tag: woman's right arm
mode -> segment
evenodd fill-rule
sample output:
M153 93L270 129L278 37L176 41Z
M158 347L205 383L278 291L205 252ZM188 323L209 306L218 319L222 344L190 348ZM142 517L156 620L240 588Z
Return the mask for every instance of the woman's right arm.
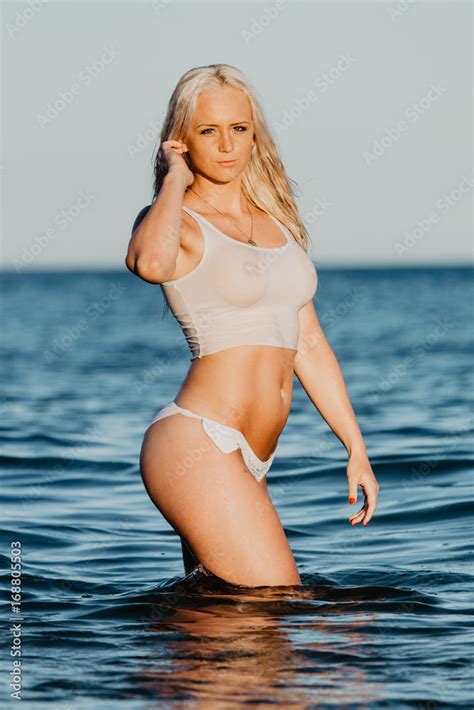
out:
M186 190L186 179L182 171L170 169L163 180L162 186L155 200L141 221L139 220L142 210L135 221L140 223L133 231L125 261L127 268L133 273L148 282L157 284L168 279L174 273L180 246L180 240L182 225L182 213L183 197Z
M135 222L125 262L130 271L146 281L157 284L169 279L174 274L181 241L183 196L186 190L194 181L194 176L182 154L189 151L185 143L171 139L163 142L160 149L167 166L167 172L155 201L152 205L139 213ZM139 219L144 211L146 216Z

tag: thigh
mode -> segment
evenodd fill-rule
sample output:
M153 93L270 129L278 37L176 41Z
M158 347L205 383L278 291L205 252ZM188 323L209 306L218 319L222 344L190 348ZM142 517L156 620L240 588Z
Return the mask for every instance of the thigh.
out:
M251 586L300 584L300 579L296 564L278 515L265 487L258 484L244 463L240 450L224 454L205 433L200 420L175 413L151 425L145 435L140 456L141 473L148 494L168 522L186 541L197 559L210 571L229 582Z

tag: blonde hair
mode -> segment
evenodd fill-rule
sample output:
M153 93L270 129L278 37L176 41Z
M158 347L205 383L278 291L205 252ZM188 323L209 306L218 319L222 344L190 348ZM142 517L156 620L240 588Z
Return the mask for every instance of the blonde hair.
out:
M161 133L160 144L155 160L154 175L154 200L158 194L168 169L161 147L162 143L167 140L175 140L185 142L197 99L198 94L207 90L215 90L225 86L241 90L247 97L250 103L255 132L255 145L247 166L241 177L243 194L250 203L272 215L285 225L302 248L308 253L310 241L306 228L299 216L291 185L294 181L287 176L273 139L261 106L254 90L247 79L239 69L227 64L213 64L191 69L180 78L170 98ZM182 153L189 169L193 170L192 162L188 153Z

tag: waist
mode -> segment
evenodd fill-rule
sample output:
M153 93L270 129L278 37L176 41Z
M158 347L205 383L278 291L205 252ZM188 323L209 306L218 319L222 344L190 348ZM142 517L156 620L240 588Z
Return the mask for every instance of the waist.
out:
M246 436L254 440L261 437L268 441L278 436L286 422L291 405L293 382L293 364L296 350L278 347L253 345L231 348L193 360L185 380L174 400L179 405L239 430Z

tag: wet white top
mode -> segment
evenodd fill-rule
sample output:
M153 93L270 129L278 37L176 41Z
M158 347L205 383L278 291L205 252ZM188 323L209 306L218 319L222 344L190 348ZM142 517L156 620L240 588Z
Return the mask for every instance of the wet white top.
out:
M182 208L197 221L203 234L204 248L201 260L191 272L177 279L160 284L166 299L186 338L193 359L229 348L245 345L268 345L296 350L299 332L298 312L316 293L318 282L317 272L311 259L293 237L290 231L273 216L269 215L281 229L287 240L283 246L272 248L256 247L226 235L199 214L187 207Z

